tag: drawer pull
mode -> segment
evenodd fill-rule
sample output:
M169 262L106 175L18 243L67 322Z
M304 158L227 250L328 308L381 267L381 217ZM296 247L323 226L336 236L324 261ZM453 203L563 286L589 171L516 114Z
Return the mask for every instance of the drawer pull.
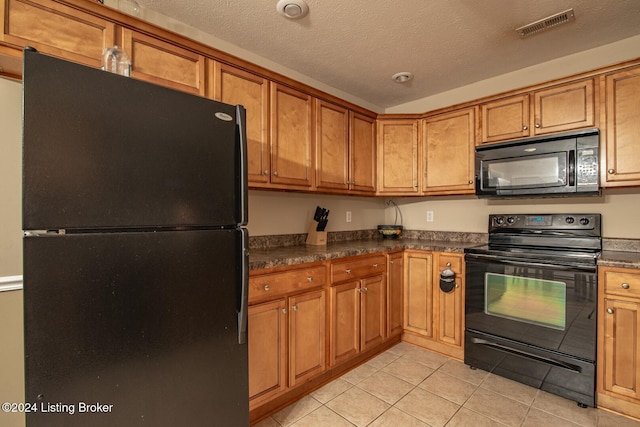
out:
M629 289L630 287L631 286L627 283L622 283L621 286L623 289Z
M374 268L378 268L379 263L378 265L378 263L374 263L373 266Z
M308 282L313 282L313 278L314 277L311 276L307 277Z
M606 310L608 314L613 314L614 312L615 311L611 308L607 308L607 310Z
M351 274L352 272L352 270L351 269L347 269L344 271L348 274Z
M265 284L264 286L264 290L267 291L271 290L270 289L270 288L269 284Z

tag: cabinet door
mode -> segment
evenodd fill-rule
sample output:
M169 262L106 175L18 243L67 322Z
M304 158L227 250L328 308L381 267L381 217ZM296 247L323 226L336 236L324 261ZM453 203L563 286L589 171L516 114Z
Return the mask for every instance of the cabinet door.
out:
M132 63L131 72L131 77L190 93L205 96L205 57L194 52L123 27L122 32L123 47L130 57Z
M475 142L477 107L474 107L428 118L423 121L423 168L424 172L423 183L423 191L427 194L474 194Z
M406 250L404 260L405 267L404 290L404 330L415 333L429 338L433 338L433 298L432 285L433 271L432 267L433 263L433 257L432 253L407 251Z
M464 323L464 276L463 255L446 253L437 253L437 267L434 271L434 286L435 306L434 310L437 318L437 340L444 343L456 346L461 347L463 343ZM439 285L439 280L440 272L448 267L454 271L456 287L449 292L442 291Z
M360 332L359 312L360 310L359 288L360 284L359 281L353 281L331 287L331 329L330 338L331 360L331 367L348 360L359 352Z
M289 386L293 387L318 374L324 372L326 366L325 359L325 344L326 340L325 329L325 290L321 290L289 297Z
M98 17L61 4L57 2L38 0L4 0L5 9L0 14L4 19L0 21L0 25L3 30L0 36L0 41L21 47L31 46L44 53L97 68L101 67L101 61L103 50L107 47L115 45L115 24Z
M604 327L604 341L603 345L604 355L604 361L599 362L604 364L603 375L604 390L635 399L640 399L640 302L623 301L612 299L605 299L603 319Z
M379 120L378 125L378 193L383 194L406 195L417 194L419 190L418 177L418 120Z
M349 143L348 139L349 113L347 109L321 100L316 100L316 132L315 136L316 146L316 187L320 189L328 189L349 190Z
M376 134L375 119L352 112L350 114L350 147L349 151L350 155L350 189L357 192L375 193L376 187Z
M501 141L525 137L530 136L529 123L529 113L530 109L529 102L529 94L518 95L486 103L481 106L482 126L482 143Z
M535 92L534 97L534 135L538 135L581 128L594 126L594 83L593 79L582 81Z
M360 351L365 351L382 343L385 338L386 334L386 275L381 275L363 279L360 286L360 295L361 305L360 309L361 323Z
M285 298L274 301L248 307L248 349L249 371L249 389L250 405L254 407L267 400L272 396L286 389L286 380L287 376L286 365L286 307Z
M269 83L267 79L219 62L211 61L213 72L213 89L212 98L222 102L234 105L243 105L246 110L247 154L248 185L257 184L268 184L270 175L268 133L269 108Z
M606 168L602 172L602 185L609 187L619 186L640 185L640 67L639 67L606 76L606 158L605 162Z
M270 100L271 108L271 124L270 128L271 136L271 183L280 184L294 188L298 187L309 189L312 185L312 175L311 171L312 159L312 100L311 96L279 84L272 83Z
M387 290L387 323L388 327L387 332L388 337L396 336L402 333L403 327L403 277L404 273L403 262L403 252L396 252L389 255L388 277Z

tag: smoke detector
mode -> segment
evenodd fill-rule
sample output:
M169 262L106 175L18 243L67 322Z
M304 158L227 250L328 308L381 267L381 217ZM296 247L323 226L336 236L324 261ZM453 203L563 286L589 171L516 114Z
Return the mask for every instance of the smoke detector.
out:
M392 80L398 83L405 83L413 79L413 74L409 72L400 72L398 73L397 73L392 76Z
M556 26L570 22L576 19L572 8L539 20L518 28L515 30L522 38L545 31Z
M290 19L299 19L304 17L308 14L309 10L308 5L302 0L279 0L276 7L277 11L283 16Z

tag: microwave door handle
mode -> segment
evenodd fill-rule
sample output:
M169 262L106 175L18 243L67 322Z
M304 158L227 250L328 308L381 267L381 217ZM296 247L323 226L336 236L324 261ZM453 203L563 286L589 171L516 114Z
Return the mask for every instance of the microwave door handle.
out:
M569 153L569 186L574 188L575 184L575 153L576 155L575 150L570 150Z

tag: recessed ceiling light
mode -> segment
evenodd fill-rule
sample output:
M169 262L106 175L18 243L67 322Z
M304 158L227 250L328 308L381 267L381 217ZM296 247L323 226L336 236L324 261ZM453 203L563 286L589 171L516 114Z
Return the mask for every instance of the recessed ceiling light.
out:
M393 75L392 78L395 82L400 83L405 83L413 79L413 74L409 72L400 72Z
M308 14L309 10L308 5L302 0L279 0L276 7L278 12L283 16L290 19L298 19L302 18Z

